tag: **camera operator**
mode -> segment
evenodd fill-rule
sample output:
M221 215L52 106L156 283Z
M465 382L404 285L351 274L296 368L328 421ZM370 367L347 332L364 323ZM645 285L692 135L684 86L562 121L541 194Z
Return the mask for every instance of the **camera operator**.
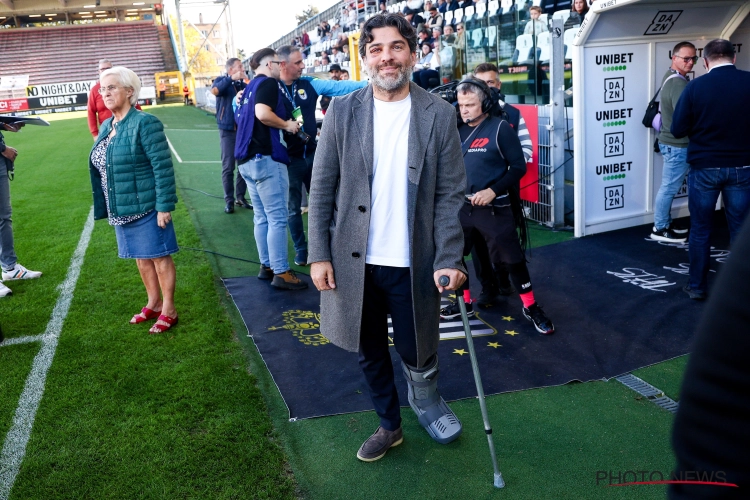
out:
M13 177L14 163L18 155L18 151L10 146L6 146L2 132L0 132L0 264L2 268L2 281L0 281L0 297L4 297L12 294L11 289L4 285L3 281L39 278L42 273L37 271L30 271L17 262L17 258L14 249L14 241L11 216L12 212L10 196L10 181ZM0 130L17 132L23 127L23 123L13 125L6 123L0 123Z
M484 82L471 78L461 82L456 89L460 118L459 132L467 175L466 200L459 214L464 234L464 256L471 250L474 232L478 232L486 242L492 264L496 266L504 263L509 271L511 281L519 292L523 305L522 312L541 334L550 334L554 332L554 326L535 299L523 249L516 229L521 228L522 238L525 233L525 224L517 190L518 183L526 171L526 162L518 136L506 120L494 115L493 108L497 109L497 97ZM458 304L452 304L441 310L441 316L449 318ZM464 299L470 303L469 287L465 284Z
M475 235L473 248L471 254L475 272L482 286L482 290L477 300L477 304L481 307L490 306L504 296L509 296L516 292L510 281L507 268L503 265L494 269L490 261L486 243L480 236ZM475 68L473 76L487 84L496 95L501 117L508 121L511 127L517 132L525 158L527 164L532 161L533 147L530 135L523 117L518 109L504 101L505 97L501 91L502 84L500 80L497 66L491 63L482 63ZM516 187L520 191L520 184Z
M244 90L246 86L244 80L247 76L244 70L241 60L237 58L230 58L225 64L226 74L217 78L212 85L211 92L216 98L216 119L220 135L220 140L222 167L222 180L224 192L225 208L225 213L229 214L234 212L234 204L248 208L252 208L245 198L247 188L244 179L238 173L235 184L234 176L235 162L234 151L236 139L236 126L232 103L238 92Z

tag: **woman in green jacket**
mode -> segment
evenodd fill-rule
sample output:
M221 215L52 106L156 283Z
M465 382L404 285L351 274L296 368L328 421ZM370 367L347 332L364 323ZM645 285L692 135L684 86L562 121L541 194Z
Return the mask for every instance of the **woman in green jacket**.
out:
M160 121L155 117L134 108L141 86L138 76L126 67L116 66L100 74L100 89L105 105L114 115L103 123L90 155L89 163L94 200L95 219L107 218L115 230L120 258L135 258L148 295L148 303L129 323L135 324L159 317L149 333L162 333L177 324L178 316L173 303L176 277L175 268L171 255L178 250L171 214L177 201L174 174L169 147Z

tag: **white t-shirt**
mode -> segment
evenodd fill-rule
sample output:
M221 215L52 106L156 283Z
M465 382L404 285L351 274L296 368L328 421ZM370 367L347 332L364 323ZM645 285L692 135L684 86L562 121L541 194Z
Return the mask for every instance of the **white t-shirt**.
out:
M373 125L374 129L373 160L373 175L369 232L366 259L366 263L370 264L394 267L410 267L410 252L408 222L408 141L411 110L411 95L398 102L387 102L374 99Z

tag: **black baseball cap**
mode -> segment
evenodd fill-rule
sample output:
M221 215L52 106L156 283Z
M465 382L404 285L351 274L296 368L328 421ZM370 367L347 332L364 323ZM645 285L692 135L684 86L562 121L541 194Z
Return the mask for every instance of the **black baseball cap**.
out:
M342 71L342 69L340 65L334 63L329 66L329 73L333 71Z

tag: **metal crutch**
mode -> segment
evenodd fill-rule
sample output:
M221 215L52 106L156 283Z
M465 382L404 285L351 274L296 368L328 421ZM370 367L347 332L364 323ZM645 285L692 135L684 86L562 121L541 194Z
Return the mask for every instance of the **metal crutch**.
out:
M484 393L475 352L472 334L467 314L465 302L459 289L455 294L460 311L468 347L476 386L485 430L487 436L494 472L494 479L493 483L496 488L503 488L505 484L499 469L492 434L492 429L489 420L486 405ZM441 276L438 281L441 286L446 287L450 282L449 276Z

